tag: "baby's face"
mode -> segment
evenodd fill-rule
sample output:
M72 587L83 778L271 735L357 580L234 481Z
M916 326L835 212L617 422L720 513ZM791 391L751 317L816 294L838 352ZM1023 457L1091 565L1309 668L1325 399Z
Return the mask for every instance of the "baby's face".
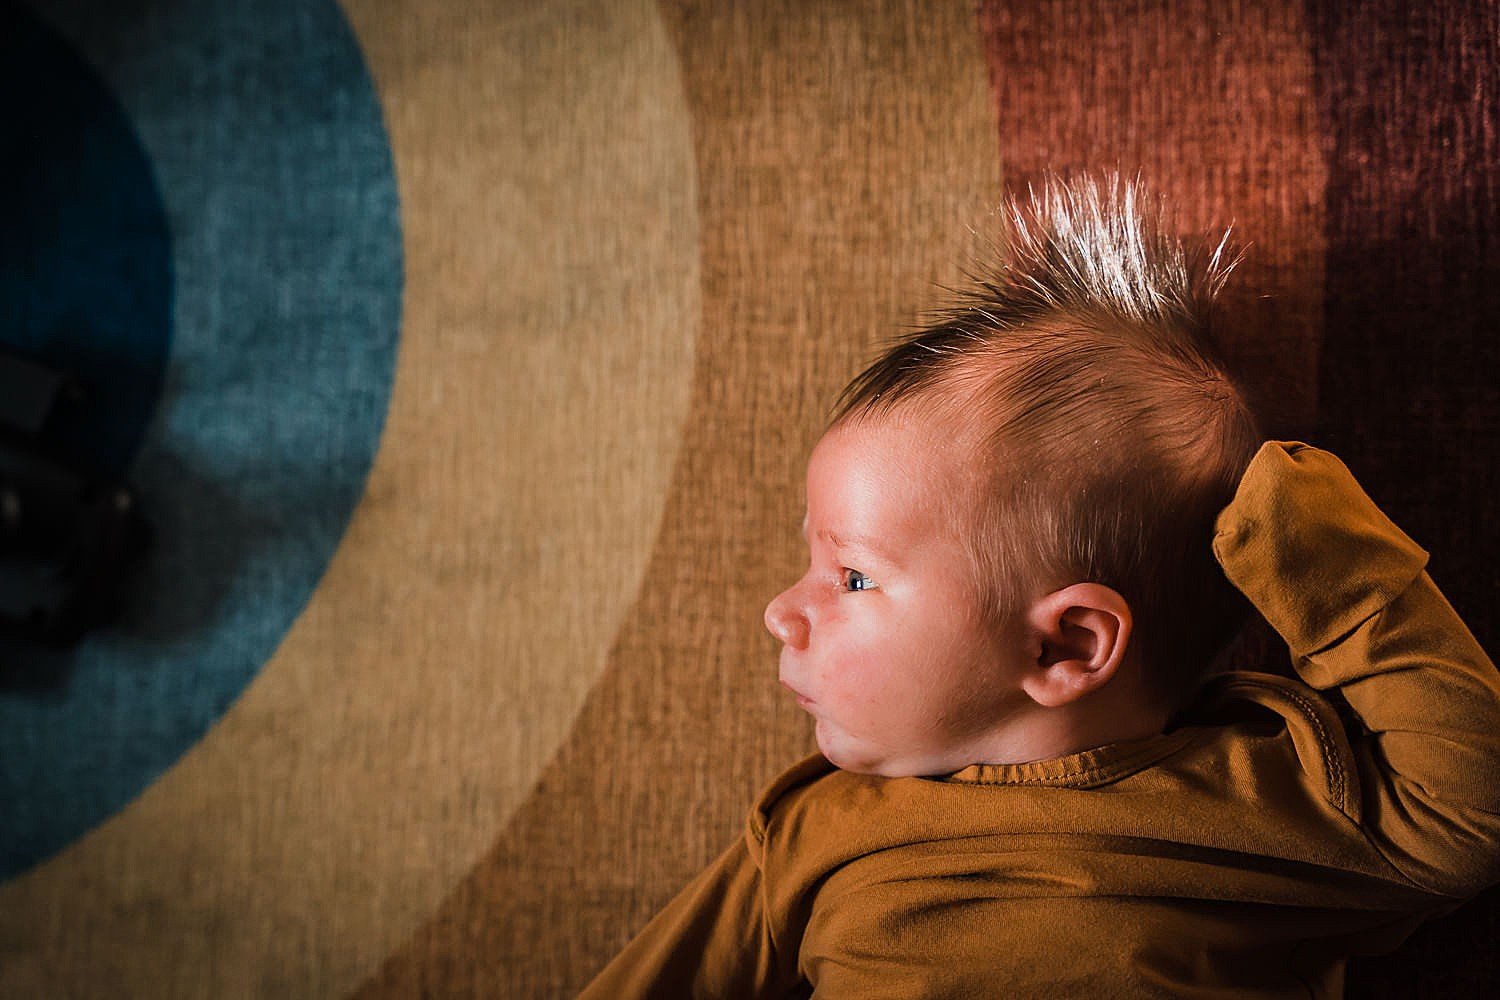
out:
M964 460L942 430L891 417L835 427L818 444L809 463L805 528L811 563L803 576L769 603L765 615L766 627L782 642L779 677L816 721L817 744L833 764L851 771L896 776L947 774L977 761L974 748L1025 703L1019 680L1024 648L1017 626L984 622L970 578L972 570L947 498L963 497Z

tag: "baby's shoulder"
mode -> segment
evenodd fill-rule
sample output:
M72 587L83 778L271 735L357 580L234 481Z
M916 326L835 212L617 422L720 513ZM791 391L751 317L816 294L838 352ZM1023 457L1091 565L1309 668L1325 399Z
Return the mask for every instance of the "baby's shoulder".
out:
M756 799L748 818L749 832L753 840L763 843L768 830L777 819L785 817L807 802L808 797L818 795L820 781L826 786L829 780L843 773L820 753L815 753L798 762L771 781Z
M746 846L764 881L766 895L781 912L790 912L832 874L861 858L874 857L905 846L913 840L931 836L931 832L913 829L912 817L931 816L942 811L927 801L930 794L943 791L942 783L918 778L888 778L840 770L819 753L798 762L772 781L758 797L749 814L745 835Z
M758 797L748 816L746 836L752 856L766 869L792 861L794 868L835 866L853 858L910 843L943 838L960 804L972 790L937 779L910 777L894 778L855 773L837 768L819 753L799 761L772 781Z

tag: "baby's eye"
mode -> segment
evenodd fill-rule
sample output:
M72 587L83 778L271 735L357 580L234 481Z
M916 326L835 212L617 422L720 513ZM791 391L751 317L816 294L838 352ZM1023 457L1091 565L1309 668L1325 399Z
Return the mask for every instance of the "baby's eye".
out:
M876 589L878 585L869 577L857 570L845 568L843 572L843 583L846 590L851 591L864 591Z

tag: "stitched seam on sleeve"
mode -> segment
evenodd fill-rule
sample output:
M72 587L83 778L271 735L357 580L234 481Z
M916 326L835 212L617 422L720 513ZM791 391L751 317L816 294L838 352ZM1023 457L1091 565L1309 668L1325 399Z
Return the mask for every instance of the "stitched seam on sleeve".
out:
M1341 761L1330 749L1335 742L1320 716L1315 705L1299 692L1289 689L1286 694L1297 706L1312 725L1319 745L1320 753L1330 776L1331 790L1335 797L1335 803L1342 811L1346 811L1348 806L1347 787L1347 777Z
M1331 750L1337 742L1317 711L1318 706L1294 688L1241 681L1236 681L1229 688L1240 687L1259 689L1270 688L1286 697L1312 726L1318 745L1319 753L1329 774L1330 793L1334 798L1334 804L1347 815L1348 801L1348 776L1339 757Z

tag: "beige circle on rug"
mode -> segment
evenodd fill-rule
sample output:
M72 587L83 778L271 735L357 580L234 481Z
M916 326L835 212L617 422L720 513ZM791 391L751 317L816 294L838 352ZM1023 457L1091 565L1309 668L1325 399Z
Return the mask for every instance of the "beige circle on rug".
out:
M402 338L388 421L365 496L314 598L255 681L206 737L128 807L54 858L0 888L0 996L330 996L350 990L409 935L485 851L561 741L600 670L652 550L687 408L698 319L698 241L692 139L677 63L654 4L641 0L490 5L448 0L347 0L344 7L364 49L388 120L402 206L407 277Z

